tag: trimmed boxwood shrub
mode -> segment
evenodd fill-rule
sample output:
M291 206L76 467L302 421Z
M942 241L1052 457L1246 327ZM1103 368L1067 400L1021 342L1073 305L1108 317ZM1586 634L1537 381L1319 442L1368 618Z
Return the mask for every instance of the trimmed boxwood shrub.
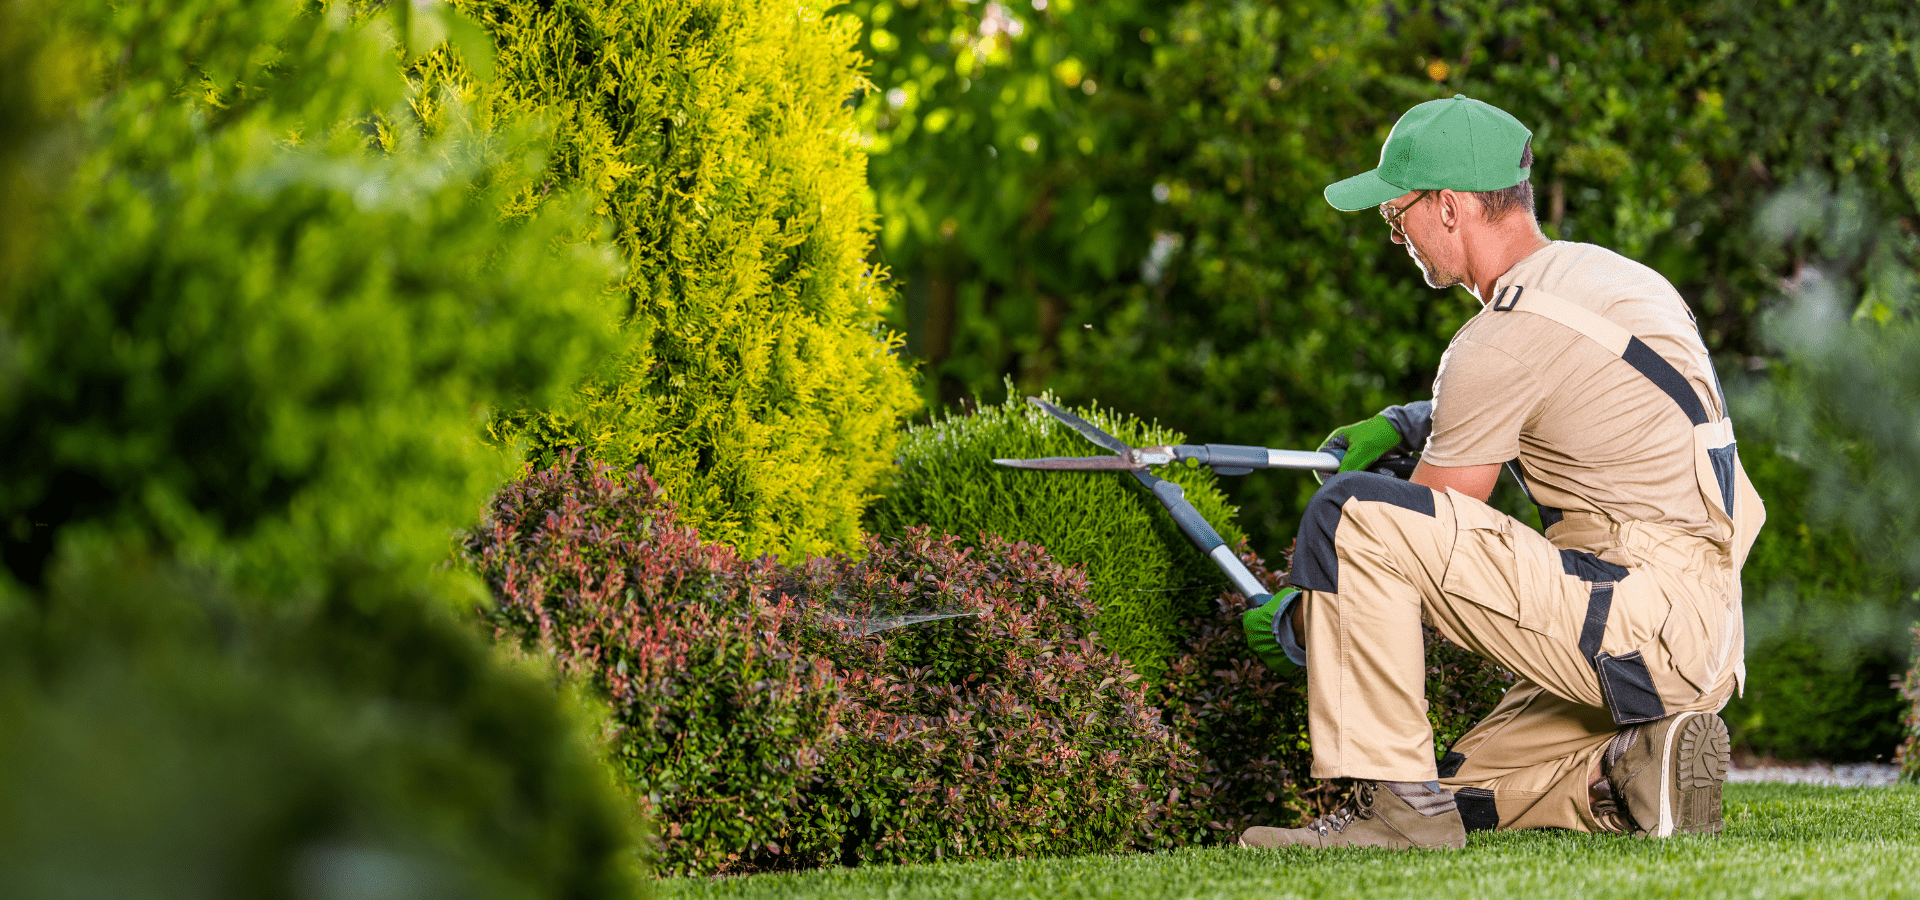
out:
M1180 639L1181 622L1205 614L1225 577L1184 537L1163 506L1128 475L1117 472L1067 472L1014 469L993 464L992 459L1106 455L1106 451L1016 396L1001 404L948 415L907 431L890 479L867 516L874 533L898 537L917 525L964 538L985 533L1040 544L1063 563L1085 568L1090 594L1100 610L1092 625L1102 642L1151 680L1164 670ZM1231 543L1243 539L1210 469L1164 465L1153 472L1180 484L1192 504ZM1133 447L1183 443L1184 435L1110 410L1081 406L1072 411Z
M1146 702L1138 675L1083 631L1093 613L1084 574L1056 563L1039 547L986 537L976 548L918 530L897 541L870 540L863 558L820 558L790 569L765 558L748 564L723 545L704 545L642 469L625 475L570 456L501 492L485 522L466 536L467 556L500 600L489 616L503 639L536 650L599 692L612 707L611 761L655 820L663 871L716 873L843 863L1101 852L1176 844L1193 830L1188 785L1198 761ZM849 623L901 610L930 609L974 615L859 637Z

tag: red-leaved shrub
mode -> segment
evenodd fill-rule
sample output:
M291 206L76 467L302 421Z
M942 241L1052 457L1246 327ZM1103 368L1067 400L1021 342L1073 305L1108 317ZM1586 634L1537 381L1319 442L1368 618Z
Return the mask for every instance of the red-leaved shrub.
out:
M1041 547L981 535L977 550L916 528L898 542L870 541L864 559L817 559L791 575L784 589L808 598L834 597L858 610L972 612L973 616L902 628L865 640L836 636L808 648L833 659L854 702L844 722L847 733L824 767L812 821L824 838L839 835L842 863L1109 852L1166 844L1184 811L1176 802L1196 769L1194 754L1160 720L1159 710L1147 704L1139 676L1085 630L1095 611L1083 573L1055 563Z
M1057 564L1040 548L987 537L976 550L919 530L896 542L869 540L864 558L820 558L796 568L740 560L726 547L702 546L641 470L625 476L570 459L508 486L464 546L499 601L487 614L500 636L552 657L560 670L598 690L611 706L610 762L656 823L659 869L671 873L716 873L843 863L1100 852L1174 844L1194 831L1186 794L1197 760L1146 702L1137 675L1084 630L1093 612L1082 573ZM860 636L857 625L877 617L927 609L972 615Z
M464 541L469 561L484 577L498 601L487 617L501 637L551 656L558 669L595 689L611 707L607 760L648 813L656 828L661 868L668 873L719 872L764 865L781 858L785 837L797 829L795 798L810 788L824 753L837 739L846 705L829 662L794 654L791 633L805 628L793 603L770 599L754 585L753 570L724 545L702 545L694 529L676 524L674 510L643 470L622 476L569 459L511 484L494 498L489 516Z

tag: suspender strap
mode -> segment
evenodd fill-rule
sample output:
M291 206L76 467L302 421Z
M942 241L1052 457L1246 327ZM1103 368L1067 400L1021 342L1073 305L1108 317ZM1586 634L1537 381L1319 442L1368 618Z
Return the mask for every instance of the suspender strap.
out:
M1501 289L1492 306L1497 311L1516 310L1538 314L1582 334L1621 358L1650 380L1680 406L1692 425L1700 425L1710 421L1707 411L1685 376L1638 338L1619 325L1592 311L1550 294L1538 291L1524 292L1524 305L1521 300L1523 287L1515 285ZM1508 299L1508 291L1514 291L1513 298Z
M1597 658L1610 612L1614 588L1614 582L1602 582L1591 585L1589 604L1579 639L1580 653L1598 670Z

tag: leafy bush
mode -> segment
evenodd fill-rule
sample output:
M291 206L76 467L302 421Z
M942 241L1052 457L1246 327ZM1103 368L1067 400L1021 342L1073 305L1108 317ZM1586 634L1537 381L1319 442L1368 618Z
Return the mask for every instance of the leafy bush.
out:
M368 582L304 610L226 593L197 572L136 555L67 553L43 595L0 597L0 794L0 895L23 900L80 896L175 898L275 898L351 896L615 898L643 894L633 872L634 831L588 741L586 707L556 701L549 676L535 665L508 665L438 605Z
M525 407L496 421L497 434L528 438L543 465L571 446L623 469L643 460L692 526L752 557L769 552L791 558L858 545L861 505L890 458L899 417L916 403L907 368L894 354L898 341L879 325L890 298L884 274L865 262L876 224L865 193L864 158L846 100L861 85L860 58L851 48L857 23L813 0L795 6L746 0L589 0L561 4L516 0L459 0L489 29L499 50L491 81L476 81L444 48L413 63L417 111L431 125L465 104L487 121L546 120L557 128L552 156L538 172L509 180L520 188L514 212L540 207L554 185L583 189L628 265L607 314L622 324L617 357L581 387L575 403Z
M694 528L678 524L675 508L641 468L623 477L567 454L560 465L519 479L494 498L488 518L464 541L468 556L500 601L488 615L501 637L552 657L559 669L599 692L611 707L609 763L655 820L664 872L731 872L770 865L805 823L796 800L807 792L845 713L838 677L824 661L796 655L790 645L794 604L770 601L730 547L703 544Z
M1751 711L1763 714L1774 739L1798 739L1810 755L1841 758L1883 758L1900 741L1899 710L1905 706L1888 684L1909 660L1908 625L1920 617L1920 477L1920 441L1908 426L1920 396L1920 331L1912 318L1920 306L1920 240L1863 186L1810 179L1777 194L1757 217L1754 242L1794 256L1802 267L1784 287L1783 305L1765 319L1763 333L1785 359L1763 381L1738 394L1738 409L1780 453L1773 466L1788 470L1770 506L1797 511L1803 522L1764 533L1749 567L1751 644L1756 646Z
M824 864L1112 851L1171 842L1183 810L1173 804L1194 766L1191 751L1161 725L1131 670L1080 630L1093 612L1083 576L1052 561L1037 547L990 539L975 549L917 531L896 542L871 541L863 559L816 559L796 569L742 561L723 545L704 546L642 470L626 476L569 456L559 467L532 474L497 497L489 518L466 538L468 556L501 600L491 617L504 638L538 650L606 696L613 709L612 762L657 822L662 869L674 872L730 872ZM926 608L975 615L857 638L848 623L895 610Z
M632 835L620 801L589 749L580 715L537 670L504 657L446 611L479 587L469 577L436 575L451 530L470 518L511 461L481 442L486 410L564 391L602 343L596 297L613 267L593 253L554 253L554 239L582 228L562 201L541 216L503 225L485 175L500 160L464 138L365 145L405 110L390 31L306 1L0 4L0 113L26 104L0 155L5 184L31 186L5 232L32 235L33 251L0 262L0 596L0 896L631 896Z
M1159 502L1123 472L1035 472L994 465L993 458L1107 455L1105 451L1033 406L1010 396L1003 404L945 417L907 430L891 480L868 514L873 532L897 537L916 525L955 535L991 534L1044 546L1061 562L1086 568L1091 594L1100 611L1093 624L1102 641L1150 679L1162 671L1180 639L1180 623L1203 612L1225 578L1187 539ZM1231 543L1242 538L1210 470L1168 466L1154 472L1181 485L1193 505ZM1080 407L1074 412L1133 447L1182 443L1183 435L1112 411Z
M1258 660L1247 643L1240 619L1248 600L1236 592L1221 593L1209 614L1186 624L1181 651L1149 694L1152 702L1164 709L1173 731L1197 750L1203 761L1188 804L1197 816L1191 841L1231 840L1250 825L1288 825L1327 813L1338 799L1336 785L1311 779L1305 674L1281 678ZM1490 711L1515 678L1509 672L1426 629L1427 699L1437 758ZM1241 558L1271 590L1286 584L1285 574L1270 572L1263 561L1242 546Z
M65 530L82 525L140 535L159 551L228 571L270 595L324 592L328 567L342 556L419 579L446 555L448 528L468 518L513 462L479 446L487 407L558 395L605 345L597 299L613 265L591 252L554 253L555 239L581 226L563 202L542 216L508 224L498 221L499 197L483 188L493 160L460 139L369 151L358 120L402 101L400 78L378 75L392 48L380 28L348 25L292 2L246 12L210 1L169 6L62 5L72 63L105 86L45 140L85 135L74 156L36 157L35 179L56 183L34 261L0 296L0 325L15 372L1 405L0 560L16 580L38 585Z
M818 635L807 649L834 660L856 705L845 721L848 736L829 754L813 805L814 832L796 843L818 847L824 862L921 862L939 859L1100 853L1185 843L1181 797L1189 791L1196 761L1190 748L1160 723L1159 710L1148 704L1139 675L1085 631L1096 612L1084 575L1057 562L1040 546L987 536L977 548L916 528L897 541L872 541L862 559L818 559L788 577L781 590L864 615L877 608L939 609L976 615L886 632L880 641Z

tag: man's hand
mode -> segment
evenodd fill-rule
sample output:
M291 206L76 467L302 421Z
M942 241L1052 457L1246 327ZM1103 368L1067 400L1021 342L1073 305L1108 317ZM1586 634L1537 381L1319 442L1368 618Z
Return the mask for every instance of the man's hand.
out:
M1364 471L1388 451L1401 444L1402 437L1385 416L1377 415L1364 421L1336 429L1320 446L1321 451L1345 451L1338 472Z
M1337 429L1321 444L1320 451L1344 451L1339 472L1371 470L1381 457L1393 451L1409 455L1422 451L1431 432L1431 403L1426 400L1400 406L1389 407L1370 419Z
M1455 467L1443 467L1420 462L1409 480L1413 483L1422 485L1442 493L1449 488L1459 493L1483 502L1489 498L1501 472L1502 466L1497 463L1473 466Z

